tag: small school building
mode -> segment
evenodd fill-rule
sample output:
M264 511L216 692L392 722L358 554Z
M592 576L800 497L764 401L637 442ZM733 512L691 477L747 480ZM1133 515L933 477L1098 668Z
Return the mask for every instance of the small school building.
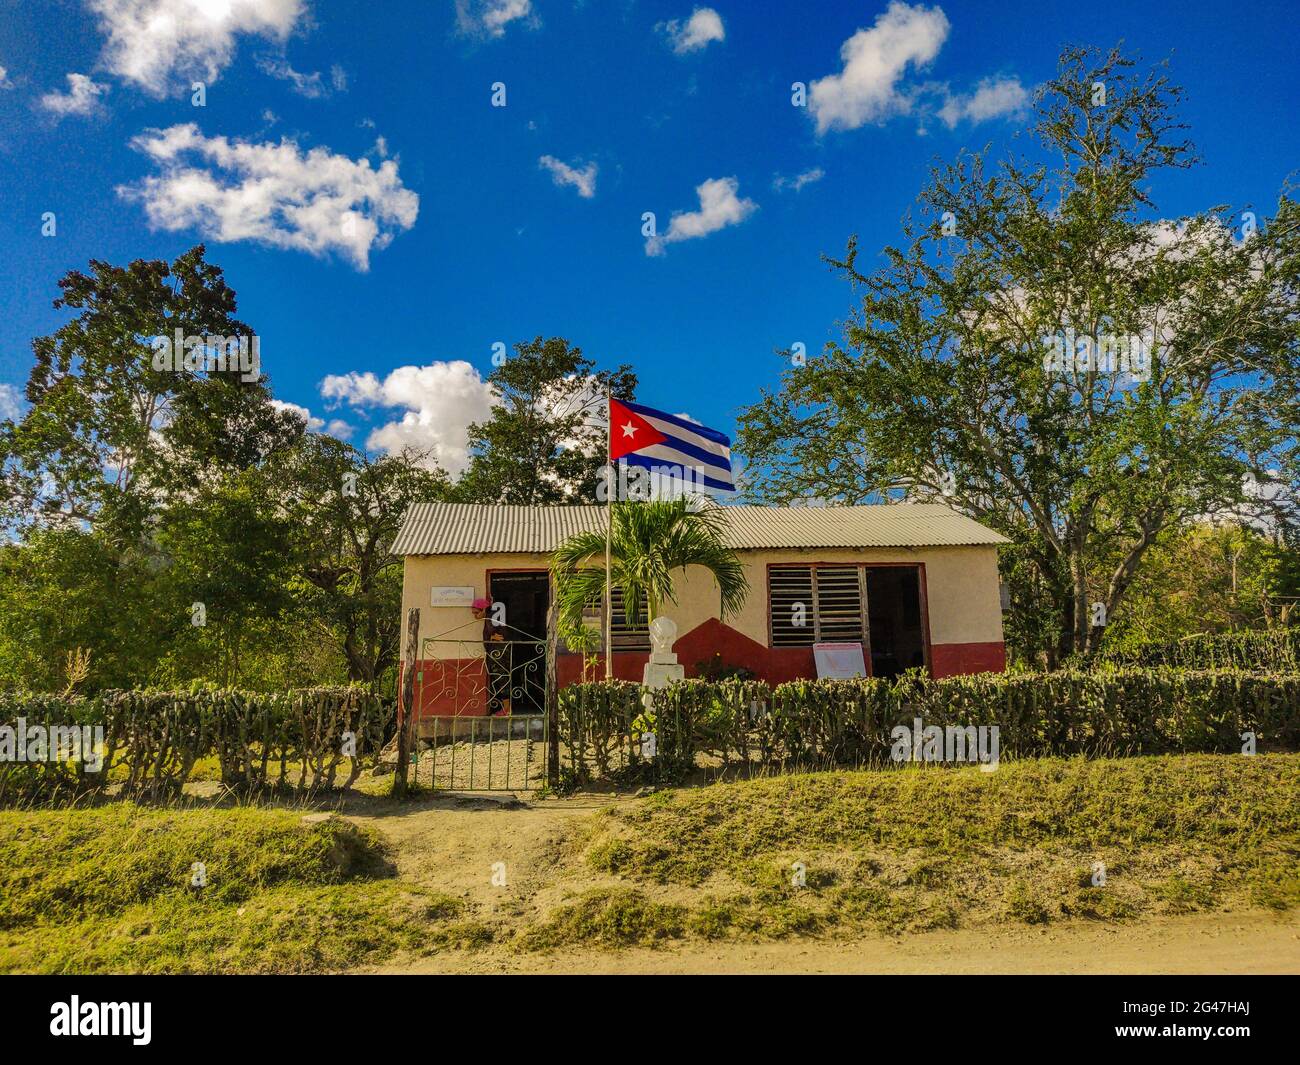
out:
M703 568L674 574L677 600L659 609L676 623L678 635L673 648L688 677L710 667L742 667L770 683L818 676L819 646L861 644L863 666L869 675L890 676L916 666L936 677L1005 669L997 550L1007 539L940 503L778 508L752 505L720 507L724 536L745 567L750 592L739 614L722 619L718 586ZM429 503L412 506L391 551L404 558L403 620L411 607L420 609L417 703L419 716L485 714L487 705L482 621L471 611L474 599L488 598L504 614L514 646L515 713L539 710L546 666L542 652L551 592L548 569L550 553L576 531L604 531L607 518L604 506L530 506ZM619 589L613 589L613 670L615 677L639 681L651 648L644 609L636 626L628 624ZM559 645L555 674L560 687L582 679L583 656Z

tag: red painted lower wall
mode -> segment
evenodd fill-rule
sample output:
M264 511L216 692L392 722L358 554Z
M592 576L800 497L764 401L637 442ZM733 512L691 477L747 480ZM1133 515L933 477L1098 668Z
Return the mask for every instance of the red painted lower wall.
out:
M982 643L936 644L931 647L931 674L936 678L984 672L1003 672L1006 664L1004 643L999 641Z
M673 648L688 677L698 676L701 667L716 659L724 666L742 666L751 670L771 685L817 676L812 648L767 648L714 618L679 637ZM421 675L415 684L418 717L486 714L485 697L486 678L482 659L430 660L420 661ZM935 678L983 672L1002 672L1005 668L1005 651L1003 642L933 644L930 648L930 670ZM639 682L649 657L647 651L614 653L614 677ZM556 662L557 680L561 688L582 681L582 655L561 653ZM604 662L601 658L596 665L597 679L604 678Z

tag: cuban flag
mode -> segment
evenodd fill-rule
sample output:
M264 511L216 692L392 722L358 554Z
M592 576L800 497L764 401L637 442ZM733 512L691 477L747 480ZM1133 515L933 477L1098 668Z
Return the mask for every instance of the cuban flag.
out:
M676 475L692 479L706 488L718 491L735 491L730 456L730 438L720 432L670 414L629 402L617 401L611 397L609 401L609 460L656 471L661 475L671 475L671 467L685 472Z

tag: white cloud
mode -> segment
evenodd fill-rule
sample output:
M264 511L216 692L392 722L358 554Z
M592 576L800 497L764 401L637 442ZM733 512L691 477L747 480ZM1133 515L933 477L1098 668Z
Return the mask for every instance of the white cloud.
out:
M88 76L78 73L68 73L66 77L69 85L69 90L65 93L54 91L40 97L38 101L39 107L59 118L70 116L89 116L103 109L99 97L110 91L107 85L97 84Z
M947 37L951 25L939 7L913 6L894 0L870 29L860 29L841 46L842 72L812 82L809 92L809 110L816 122L819 134L831 129L855 129L871 122L879 122L910 109L911 101L905 93L899 91L899 83L908 67L920 68L934 59Z
M318 433L323 430L327 434L344 440L348 439L353 431L353 427L341 419L332 419L328 423L323 419L313 415L309 409L298 404L271 398L270 405L275 409L292 413L304 422L308 431Z
M9 79L6 66L0 65L0 90L16 88L13 81Z
M790 189L797 192L807 185L821 180L825 176L822 168L814 168L791 177L777 175L773 182L773 188L779 191Z
M593 198L596 190L597 165L589 162L583 169L579 170L550 155L543 155L539 160L539 167L547 170L551 173L555 185L562 187L568 185L575 187L582 198Z
M667 234L647 238L645 253L654 256L662 254L664 245L706 236L728 226L739 224L758 209L754 200L738 198L738 180L734 177L705 180L696 189L700 205L699 211L673 213Z
M483 35L496 38L503 36L509 23L521 19L527 19L529 25L537 25L538 21L532 10L531 0L456 0L457 25L464 34Z
M377 408L404 411L400 418L372 430L366 442L367 448L394 454L409 446L429 453L439 466L457 476L469 465L467 426L488 419L494 399L493 390L470 363L459 360L447 362L437 361L425 366L403 366L394 370L381 380L371 372L327 376L320 385L321 394L332 403L344 402L356 408Z
M333 89L337 92L346 92L348 88L348 76L343 67L338 64L333 64L330 69L331 82Z
M21 392L16 386L0 383L0 420L12 419L17 420L22 412L24 404Z
M283 42L305 15L305 0L87 0L87 5L99 18L100 28L107 38L102 61L108 71L160 98L174 91L188 91L191 80L214 82L233 58L237 34L255 35Z
M374 169L369 159L354 160L320 146L304 152L293 140L259 143L202 135L195 123L145 131L130 142L155 162L160 172L132 186L118 186L119 196L143 203L151 227L171 231L193 228L212 240L227 242L249 240L279 248L292 248L320 256L337 251L363 271L368 269L370 252L386 247L397 232L411 229L418 214L419 196L402 185L395 160L386 160Z
M324 420L311 414L309 409L300 405L272 398L269 402L272 407L279 411L289 412L294 414L305 423L308 431L317 431L325 425Z
M304 74L294 69L284 57L264 55L255 60L259 70L277 80L288 82L293 92L308 99L317 99L327 95L328 91L323 82L321 73Z
M1015 76L1000 76L981 80L971 94L949 95L938 112L939 116L949 128L954 128L963 120L977 123L999 117L1021 115L1029 103L1029 93Z
M718 12L711 8L703 7L694 9L689 19L684 22L680 20L672 20L659 24L656 28L666 35L675 53L679 55L704 49L712 41L723 41L725 37L725 30L722 19Z

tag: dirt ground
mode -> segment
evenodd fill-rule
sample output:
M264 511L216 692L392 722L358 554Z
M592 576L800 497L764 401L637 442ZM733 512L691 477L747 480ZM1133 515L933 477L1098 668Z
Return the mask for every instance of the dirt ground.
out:
M1161 918L1118 926L1082 922L1048 929L1008 929L1003 933L947 931L849 941L794 940L768 943L685 944L675 948L533 955L486 951L474 953L453 952L415 959L374 971L389 973L784 974L1300 974L1300 915L1284 919L1254 913L1241 915L1203 915Z
M1162 917L1120 924L1082 921L1039 926L1016 925L847 940L796 939L767 943L689 941L661 949L593 950L545 955L519 953L502 946L398 960L373 972L476 973L1030 973L1281 973L1300 974L1300 913L1277 916L1259 911ZM551 874L560 861L562 842L578 817L627 798L585 797L537 802L525 794L489 797L444 795L404 807L376 798L345 809L345 816L375 829L392 842L400 876L477 905L481 916L505 918L531 913L589 885L569 878L558 884ZM504 888L492 881L504 872Z
M423 785L447 790L480 788L513 789L525 792L537 789L545 783L545 759L539 729L536 735L477 742L442 740L435 746L422 747L415 762L413 778ZM499 724L493 721L487 727Z

